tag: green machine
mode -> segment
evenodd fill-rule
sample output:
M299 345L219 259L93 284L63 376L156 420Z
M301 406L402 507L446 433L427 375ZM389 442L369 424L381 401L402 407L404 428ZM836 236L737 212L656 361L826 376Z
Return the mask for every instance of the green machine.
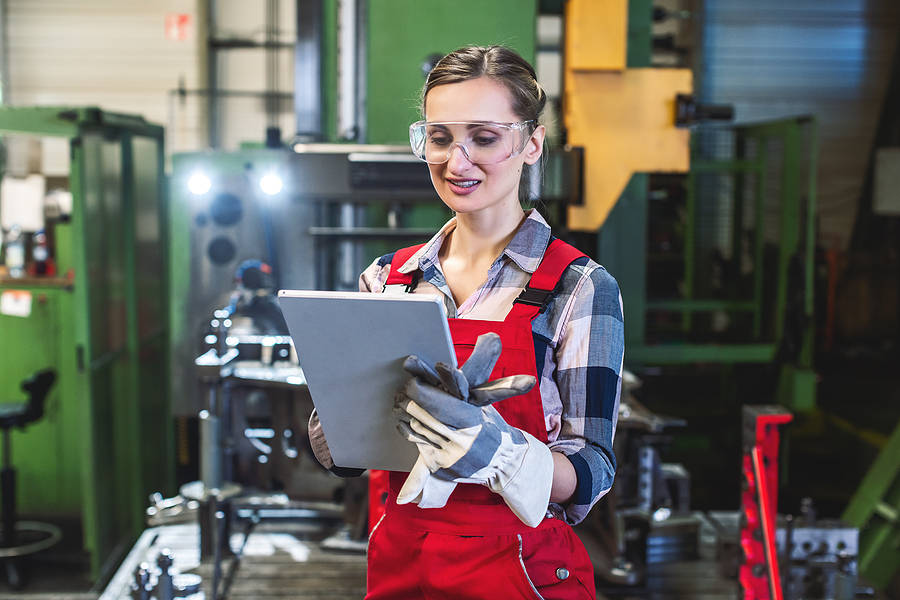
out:
M423 66L432 54L444 55L462 46L500 44L513 48L534 65L536 51L536 26L538 3L513 0L498 0L488 3L475 0L460 0L456 2L394 0L369 3L367 34L367 86L366 95L367 143L408 144L408 125L421 118L418 112L419 95L426 76Z
M215 310L226 305L236 271L244 260L276 261L277 282L289 288L356 289L358 273L376 257L404 245L427 240L450 216L433 191L426 166L412 158L408 143L408 126L419 118L420 95L430 60L465 45L509 45L534 63L538 4L509 0L486 3L477 0L412 2L405 0L362 2L352 21L359 32L350 48L340 46L339 5L333 0L302 3L310 12L298 26L298 37L319 51L294 58L317 76L295 80L295 89L315 90L304 95L304 110L298 110L296 142L295 147L262 148L266 132L261 130L258 140L247 140L238 151L216 150L173 155L171 182L171 364L173 389L190 389L192 398L174 398L175 417L191 418L202 406L192 367ZM338 102L341 96L338 72L358 72L352 83L357 86L356 129L341 131ZM383 180L369 181L355 155L396 154L393 166L374 160L370 164ZM279 172L285 188L272 198L260 192L258 182L268 171ZM209 177L211 188L202 194L191 193L188 182L197 173ZM352 69L338 66L347 55L363 56ZM226 254L212 253L213 243L232 249ZM284 139L293 139L293 132L284 132ZM407 181L390 183L396 176Z
M684 186L657 179L655 192L643 194L663 202L643 201L644 228L649 221L650 240L641 254L646 266L634 272L645 278L643 294L625 298L627 363L645 365L776 363L781 370L776 394L779 402L795 410L814 410L816 377L813 368L813 298L815 243L816 124L813 118L805 117L759 124L701 128L694 132L691 170ZM623 298L634 286L632 272L622 267ZM601 252L609 246L611 230L601 232ZM638 203L627 191L623 209Z
M814 117L798 117L763 123L732 125L682 122L691 128L691 163L689 175L635 173L598 234L597 253L600 262L618 279L625 309L626 366L632 368L706 364L777 364L780 373L776 394L779 402L794 410L814 409L816 376L813 370L813 296L815 247L817 131ZM628 17L627 66L650 67L652 42L652 1L630 0Z
M47 219L47 236L52 240L56 274L0 279L0 291L25 299L31 309L0 315L0 399L23 399L19 383L38 369L55 368L59 379L48 397L45 416L22 432L13 432L13 464L18 472L18 512L48 520L80 520L84 548L90 555L93 577L102 578L113 570L145 526L144 510L151 492L169 492L173 488L170 413L167 379L168 310L166 278L166 185L164 171L163 129L138 117L108 113L95 108L0 107L0 126L9 165L12 139L55 140L68 147L68 175L46 177L47 187L71 192L71 214ZM32 166L30 173L40 176L40 167Z
M898 425L872 465L842 515L842 519L860 529L860 545L859 570L880 589L884 589L895 579L900 567L900 425Z

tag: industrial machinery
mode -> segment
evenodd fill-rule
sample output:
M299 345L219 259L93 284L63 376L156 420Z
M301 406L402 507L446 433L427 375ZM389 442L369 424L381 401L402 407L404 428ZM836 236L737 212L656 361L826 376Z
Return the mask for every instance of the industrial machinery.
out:
M173 160L173 235L188 263L172 264L173 313L179 321L172 329L180 334L172 340L173 387L182 390L196 389L196 376L190 364L208 348L204 343L214 312L229 305L235 288L234 275L239 265L249 260L263 261L271 271L266 275L271 289L357 289L357 276L379 250L430 237L437 226L417 227L422 222L438 222L446 214L433 190L426 166L412 156L406 148L385 146L332 145L300 145L293 149L268 149L231 153L221 152L176 155ZM174 409L181 414L195 413L201 409L198 393L180 398ZM274 184L277 177L279 189L259 187L265 183ZM233 319L232 328L240 329L240 323Z
M782 520L776 534L776 547L782 563L780 570L784 598L788 600L799 600L805 598L833 598L837 600L849 600L860 596L873 595L874 589L859 584L860 532L859 528L837 519L817 519L812 500L808 498L803 501L799 518L788 515Z
M95 578L115 566L142 529L148 493L171 490L173 480L167 375L168 299L166 292L166 232L167 202L164 171L163 129L139 117L112 113L95 108L0 106L0 131L6 151L4 166L4 207L26 212L33 206L45 229L41 265L23 278L1 277L0 352L0 396L12 397L21 379L38 370L51 366L59 376L47 399L47 418L32 426L24 437L14 432L18 470L29 475L29 484L18 491L19 511L72 519L83 529L83 546Z
M854 527L860 528L859 571L877 586L882 588L888 585L900 568L900 546L897 542L900 537L900 425L897 425L885 446L867 473L842 515L842 519Z
M781 407L767 407L745 406L743 439L744 453L742 464L743 484L740 519L741 526L740 539L742 558L739 570L739 580L746 599L782 600L783 596L775 536L777 507L779 434L777 427L792 420L792 415Z
M623 384L614 449L617 459L616 479L612 488L592 510L585 522L576 529L589 551L598 579L616 585L634 586L645 583L648 564L696 558L699 522L690 507L690 476L681 464L663 462L661 450L672 441L673 432L685 425L685 420L653 414L632 393L642 383L628 370L623 376Z

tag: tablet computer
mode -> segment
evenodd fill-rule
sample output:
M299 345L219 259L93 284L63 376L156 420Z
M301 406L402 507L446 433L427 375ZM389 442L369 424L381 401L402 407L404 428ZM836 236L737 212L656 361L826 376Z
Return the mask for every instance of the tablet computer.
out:
M442 298L434 295L280 290L279 301L288 327L335 465L343 467L411 471L418 455L417 448L396 430L397 420L392 413L394 395L411 376L403 369L403 361L413 353L430 364L442 362L456 366L456 359Z

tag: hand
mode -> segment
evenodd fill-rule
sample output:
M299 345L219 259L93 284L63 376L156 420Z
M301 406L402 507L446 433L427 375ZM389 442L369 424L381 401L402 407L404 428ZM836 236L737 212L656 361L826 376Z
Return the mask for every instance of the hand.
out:
M490 403L528 392L535 383L535 377L519 375L486 382L502 349L499 336L491 333L479 337L471 357L461 369L454 369L440 363L433 369L412 356L407 362L406 368L416 376L395 396L395 413L399 418L398 430L418 446L420 457L398 497L398 503L417 501L423 508L443 499L437 506L443 506L447 498L433 492L439 487L448 497L453 488L439 485L437 481L449 483L480 483L504 497L511 509L527 524L534 527L542 520L548 503L553 470L552 456L547 446L529 434L507 424ZM429 474L424 473L423 464Z
M495 333L479 337L471 355L461 369L449 369L441 365L441 374L416 356L409 356L403 366L409 373L435 387L452 393L456 398L479 404L486 404L515 394L499 393L493 391L511 379L499 380L492 385L486 383L502 350L499 338ZM439 508L445 506L457 483L434 478L420 454L397 497L398 504L413 502L424 508ZM411 417L404 410L395 411L402 424L397 427L403 436L407 436L411 431L408 426ZM523 393L533 385L534 377L522 376L515 379ZM443 375L446 385L441 381Z

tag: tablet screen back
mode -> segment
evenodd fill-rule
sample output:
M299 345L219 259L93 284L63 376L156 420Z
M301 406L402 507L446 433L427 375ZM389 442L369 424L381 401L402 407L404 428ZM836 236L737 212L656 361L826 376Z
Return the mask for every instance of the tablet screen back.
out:
M443 362L456 366L456 360L442 299L438 296L281 290L279 301L335 464L344 467L410 471L417 457L416 446L398 433L392 409L394 395L411 376L401 366L408 355L415 354L429 363Z

